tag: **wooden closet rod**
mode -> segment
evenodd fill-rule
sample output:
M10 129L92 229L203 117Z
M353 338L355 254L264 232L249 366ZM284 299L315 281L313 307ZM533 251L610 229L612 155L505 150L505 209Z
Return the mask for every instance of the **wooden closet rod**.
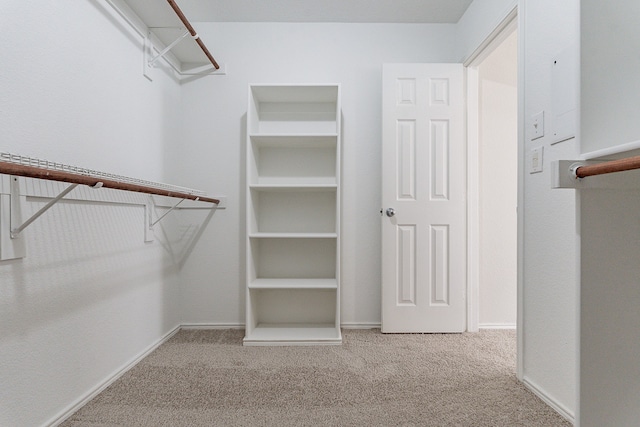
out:
M623 159L610 161L591 165L576 167L575 174L578 178L582 178L592 176L625 171L636 169L640 169L640 156L636 156Z
M219 204L221 200L187 193L160 189L152 187L83 175L68 172L13 163L0 161L0 173L3 174L63 182L86 185L98 188L102 187L134 192L178 198L206 202L215 204Z
M197 34L195 30L174 0L167 0L169 4L173 9L176 14L185 26L191 35L195 40L209 60L217 71L220 67L209 51L200 38Z

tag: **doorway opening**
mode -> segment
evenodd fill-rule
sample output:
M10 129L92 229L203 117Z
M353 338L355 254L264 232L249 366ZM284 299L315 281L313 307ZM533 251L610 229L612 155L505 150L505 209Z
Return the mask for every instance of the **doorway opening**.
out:
M467 62L468 136L468 200L469 254L468 259L469 285L468 330L473 331L483 328L497 328L516 329L518 310L518 139L518 43L517 18L514 12L493 34L475 56Z

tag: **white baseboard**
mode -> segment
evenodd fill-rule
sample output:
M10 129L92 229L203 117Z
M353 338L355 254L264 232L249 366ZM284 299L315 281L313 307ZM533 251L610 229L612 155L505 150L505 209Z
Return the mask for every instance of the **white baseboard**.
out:
M515 330L516 328L516 324L514 323L483 323L479 324L479 329L511 329Z
M568 421L575 425L575 414L563 405L556 400L550 396L540 387L525 377L522 380L523 384L533 393L549 406L557 412Z
M99 384L66 408L44 425L51 427L55 427L59 425L85 405L123 375L151 353L157 348L168 340L180 330L182 326L178 325L144 350L120 368L107 377Z
M341 323L341 328L344 329L377 329L381 328L381 323L379 322L343 322L345 323Z
M245 329L245 323L183 323L180 328L185 330L204 329L202 330L210 329Z
M245 329L245 323L184 323L181 325L181 329L189 330L192 329ZM373 329L380 328L381 324L378 322L346 322L341 324L341 329Z

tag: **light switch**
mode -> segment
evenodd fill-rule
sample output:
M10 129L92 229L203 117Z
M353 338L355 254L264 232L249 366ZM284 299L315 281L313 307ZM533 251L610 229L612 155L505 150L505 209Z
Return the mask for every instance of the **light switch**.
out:
M534 140L544 136L544 111L540 111L542 112L537 113L532 116L531 135L531 140Z
M538 147L530 151L529 160L529 172L530 174L542 172L543 170L543 147Z

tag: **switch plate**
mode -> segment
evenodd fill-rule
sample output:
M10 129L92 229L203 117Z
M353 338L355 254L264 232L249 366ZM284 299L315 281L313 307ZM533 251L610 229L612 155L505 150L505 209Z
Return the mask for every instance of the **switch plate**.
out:
M540 111L542 112L537 113L532 116L531 135L531 140L534 140L544 136L544 111Z
M539 173L543 171L543 147L538 147L530 151L529 160L529 174Z

